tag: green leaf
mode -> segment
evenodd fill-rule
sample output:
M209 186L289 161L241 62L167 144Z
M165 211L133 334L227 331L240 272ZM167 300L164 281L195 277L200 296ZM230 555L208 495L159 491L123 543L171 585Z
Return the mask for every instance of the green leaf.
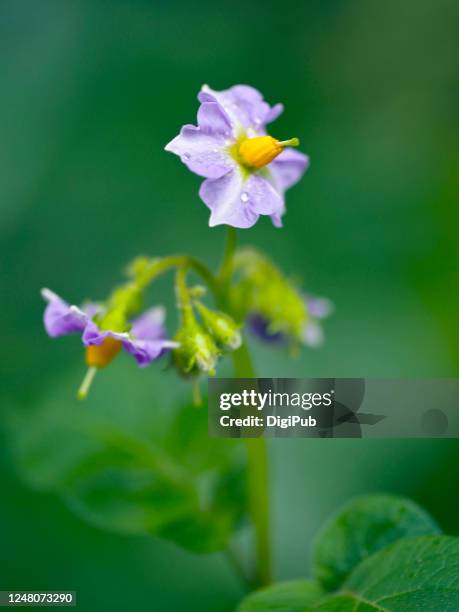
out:
M280 583L279 583L252 593L245 598L238 607L238 612L305 612L306 608L320 599L323 593L321 587L315 582L308 580L294 580Z
M315 612L370 612L381 611L383 609L361 599L357 596L353 594L347 594L345 595L338 595L329 597L317 606L308 609Z
M355 566L342 585L340 592L322 599L321 588L317 583L306 581L296 581L275 585L249 595L240 605L238 612L399 612L415 610L428 610L432 612L456 612L459 608L459 539L440 535L429 535L414 537L404 537L399 533L400 539L365 558ZM373 496L353 503L363 512L364 506L371 507L371 502L379 501L399 509L402 525L420 513L425 523L430 519L419 508L405 500L380 496Z
M340 586L352 570L363 560L377 551L402 538L438 534L440 530L431 517L414 503L408 499L383 495L372 495L360 498L349 503L335 516L328 521L319 534L314 550L314 572L317 579L326 590L335 590Z
M11 446L18 466L25 479L35 487L54 492L61 496L73 511L95 526L126 534L150 534L170 540L194 552L205 553L225 548L230 538L246 514L245 454L239 441L210 439L207 432L207 410L189 405L166 410L155 407L154 430L141 432L139 426L126 427L124 412L131 409L127 404L121 405L118 414L115 401L102 410L110 419L68 399L62 400L54 393L51 401L46 401L32 414L21 416L19 411L13 411L9 424ZM64 392L69 394L69 385Z
M187 405L179 410L169 432L161 443L146 443L119 433L107 436L107 424L103 430L105 445L97 457L92 456L65 480L63 491L71 507L92 523L118 531L132 533L150 533L173 541L194 552L205 553L224 548L245 512L245 474L243 465L237 456L237 444L217 444L207 435L207 410ZM176 435L180 429L179 443Z
M343 590L351 592L381 610L396 611L427 610L431 612L456 612L459 608L459 539L447 536L423 536L401 540L377 553L361 563L349 577L343 586Z
M66 500L73 510L83 516L87 521L100 527L120 532L133 534L145 532L156 533L163 525L193 508L193 488L184 485L179 473L175 474L173 465L166 464L164 458L155 453L152 447L135 444L129 438L113 432L108 436L109 428L105 427L103 432L105 443L98 451L88 455L72 469L58 485L57 490Z

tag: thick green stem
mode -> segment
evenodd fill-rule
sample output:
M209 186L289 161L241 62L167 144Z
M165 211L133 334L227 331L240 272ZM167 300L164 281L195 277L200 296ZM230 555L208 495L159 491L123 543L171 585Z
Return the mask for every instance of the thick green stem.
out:
M269 511L268 466L268 458L266 440L261 436L260 438L245 438L248 458L248 475L249 509L255 532L255 542L256 564L254 583L259 586L268 585L271 581L270 519ZM228 293L234 268L234 258L236 247L236 230L230 226L228 229L225 253L218 278L222 300L228 306ZM239 378L255 378L255 372L247 344L243 343L241 347L232 353L235 375Z
M270 584L272 577L270 539L270 512L268 480L269 476L267 447L265 438L245 438L248 456L248 476L249 508L255 531L256 564L255 581L258 586L264 586ZM256 377L247 345L243 344L240 349L232 353L235 373L237 377L243 378Z

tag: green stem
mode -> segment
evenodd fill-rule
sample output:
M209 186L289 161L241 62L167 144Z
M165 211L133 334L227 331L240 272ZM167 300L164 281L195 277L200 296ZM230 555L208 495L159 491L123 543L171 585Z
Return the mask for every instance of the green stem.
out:
M267 447L265 438L245 438L248 456L248 476L249 508L255 531L255 539L256 561L255 581L258 586L264 586L270 584L272 577L270 541L270 526L268 476L268 460ZM243 344L238 350L232 353L235 375L240 378L255 377L254 369L247 346Z
M218 281L222 288L227 288L232 276L234 264L234 257L236 249L237 236L235 227L229 226L227 230L226 243L224 255L218 277Z
M179 267L176 273L176 290L177 306L182 318L182 324L184 325L194 321L194 318L190 295L186 283L186 267Z
M254 581L257 586L264 586L270 584L271 580L270 520L269 511L268 466L268 458L266 440L262 437L259 438L245 438L248 458L248 475L249 509L255 532L256 567ZM228 227L225 253L218 277L220 288L220 294L224 303L228 304L228 293L234 268L234 257L236 249L236 228ZM256 378L255 371L247 344L243 343L241 347L232 353L235 375L239 378Z
M183 255L173 255L152 261L147 270L143 271L139 284L142 289L146 287L161 274L173 268L178 268L190 269L200 276L213 292L217 293L217 283L215 278L211 271L199 260L195 258Z

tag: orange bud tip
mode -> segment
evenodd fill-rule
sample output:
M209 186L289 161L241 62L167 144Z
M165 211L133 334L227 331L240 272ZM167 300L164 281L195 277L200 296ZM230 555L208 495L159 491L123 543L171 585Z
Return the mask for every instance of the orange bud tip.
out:
M84 378L78 391L77 396L79 400L84 400L87 396L97 371L97 367L91 366L93 367L89 367Z

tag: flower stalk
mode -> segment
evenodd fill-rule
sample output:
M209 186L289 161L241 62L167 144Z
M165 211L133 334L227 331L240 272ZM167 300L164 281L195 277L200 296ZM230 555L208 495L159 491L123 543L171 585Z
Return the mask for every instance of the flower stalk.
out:
M228 226L226 234L226 242L224 256L218 277L218 281L223 291L227 290L234 268L234 256L236 251L237 237L236 230L234 227Z
M272 582L272 570L270 532L269 475L267 447L265 438L245 438L248 462L248 473L247 484L249 495L249 510L255 533L255 567L253 582L258 586L266 586ZM224 298L225 303L229 303L228 294L231 277L234 267L234 256L236 252L236 230L228 226L225 253L219 275L220 290ZM255 371L247 344L243 343L232 355L235 376L239 378L256 378Z
M270 584L272 580L272 570L270 532L269 468L266 438L249 438L245 439L248 461L248 476L247 483L249 494L249 509L255 532L255 547L256 563L254 575L254 583L258 586L265 586ZM244 344L232 354L235 373L235 377L255 377L255 373L247 346Z

